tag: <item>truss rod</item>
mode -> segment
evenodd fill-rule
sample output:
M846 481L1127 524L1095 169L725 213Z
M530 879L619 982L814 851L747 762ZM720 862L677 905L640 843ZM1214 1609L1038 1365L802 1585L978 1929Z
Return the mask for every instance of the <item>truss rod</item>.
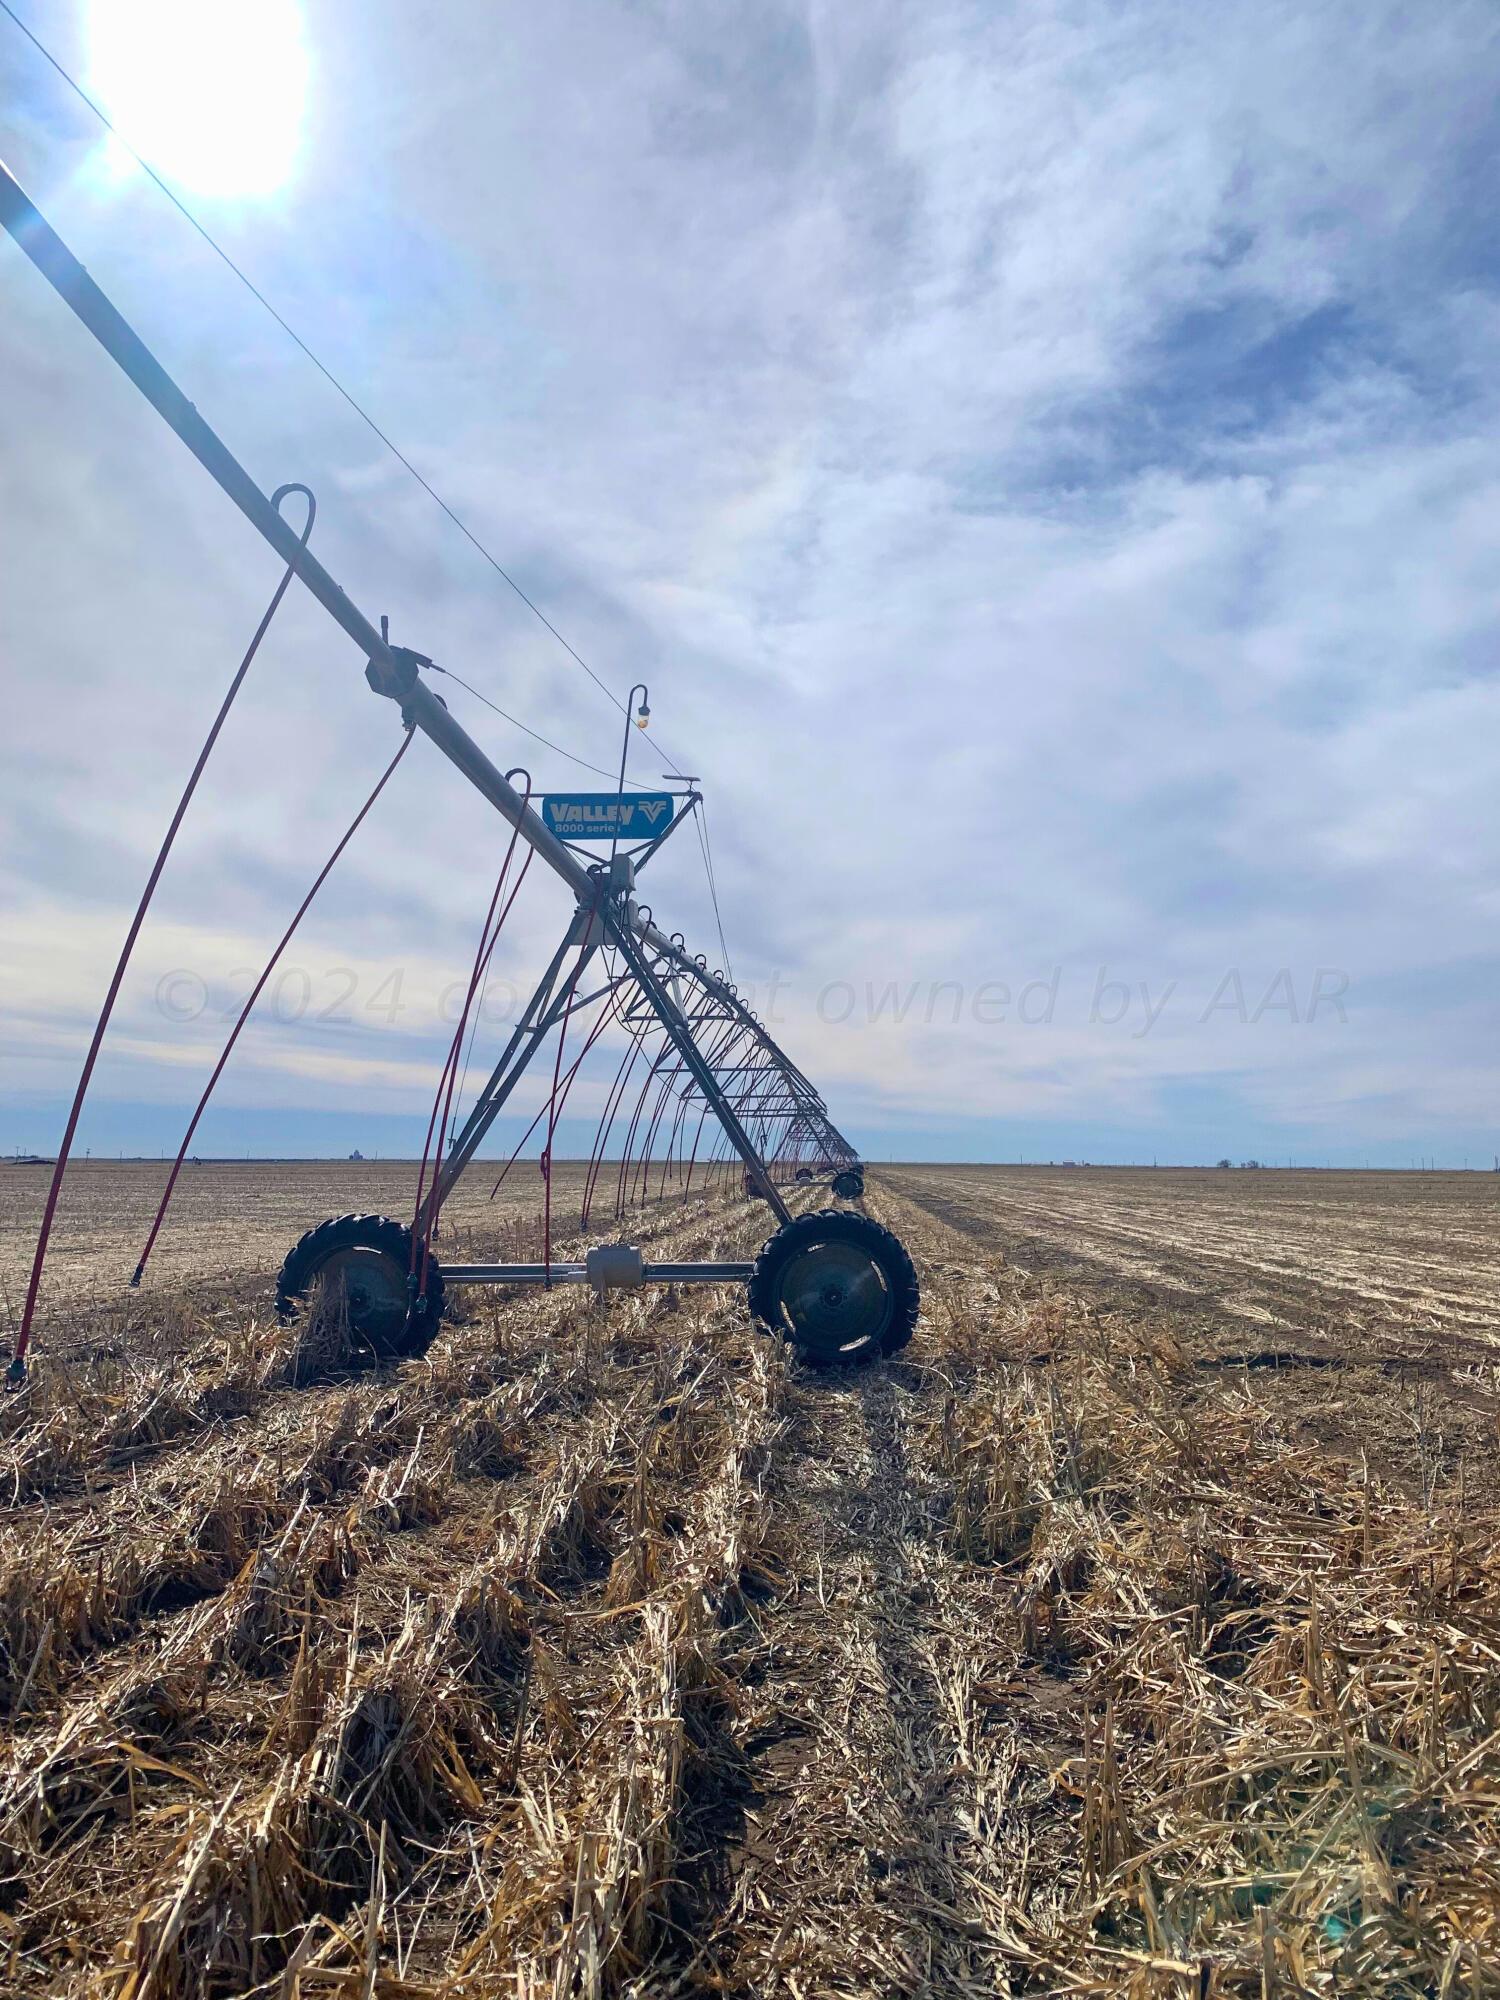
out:
M47 222L8 170L0 163L0 224L219 486L361 651L370 687L399 704L406 722L420 729L569 887L582 911L601 911L637 982L763 1193L784 1221L788 1213L772 1186L764 1162L694 1036L694 1030L721 1021L736 1021L786 1085L829 1164L853 1162L858 1156L828 1119L823 1100L739 997L735 988L639 916L628 895L619 895L556 837L419 677L420 656L389 644L285 521L265 494ZM446 1185L450 1186L482 1135L465 1127ZM705 997L701 1006L684 1005L671 988L680 976Z

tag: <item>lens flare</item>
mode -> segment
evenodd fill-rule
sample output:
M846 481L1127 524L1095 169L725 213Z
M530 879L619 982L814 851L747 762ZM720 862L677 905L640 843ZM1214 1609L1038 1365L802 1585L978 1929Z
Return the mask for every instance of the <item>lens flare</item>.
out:
M165 178L197 194L224 198L265 197L283 185L296 166L309 73L299 0L94 0L90 17L90 82L121 136Z

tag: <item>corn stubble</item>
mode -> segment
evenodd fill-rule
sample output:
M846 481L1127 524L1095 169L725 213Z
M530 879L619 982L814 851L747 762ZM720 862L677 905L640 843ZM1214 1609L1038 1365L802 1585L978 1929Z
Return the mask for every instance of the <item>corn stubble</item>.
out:
M4 1990L119 2000L738 1994L1475 1995L1500 1991L1500 1565L1495 1532L1496 1383L1468 1364L1454 1384L1350 1368L1317 1383L1203 1366L1183 1325L1047 1287L873 1181L869 1206L900 1230L924 1269L925 1319L908 1361L862 1375L811 1377L750 1327L736 1293L641 1294L600 1311L583 1292L477 1296L423 1364L346 1376L300 1329L174 1322L160 1360L73 1357L5 1411L6 1524L0 1538L0 1689L9 1735L0 1785ZM678 1254L743 1254L764 1224L745 1204L713 1201L650 1225ZM1364 1437L1353 1456L1325 1442L1331 1401Z

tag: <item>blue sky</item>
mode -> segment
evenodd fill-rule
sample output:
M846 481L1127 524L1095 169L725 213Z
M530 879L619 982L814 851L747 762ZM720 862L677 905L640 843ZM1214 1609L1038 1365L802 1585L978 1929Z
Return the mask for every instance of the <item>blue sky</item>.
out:
M776 999L784 1041L871 1156L1485 1161L1496 1150L1500 887L1495 205L1500 19L1491 6L1008 6L411 8L289 1L261 17L298 35L306 76L276 187L226 193L190 152L157 159L198 213L616 690L649 680L656 738L705 782L734 971ZM276 576L276 563L14 250L0 256L0 634L8 724L0 748L0 1147L51 1147L116 945L181 779ZM0 151L264 487L301 477L320 494L315 547L360 604L550 737L607 767L618 754L618 715L141 176L121 169L86 112L8 23L0 21ZM130 1152L173 1146L232 1004L393 745L344 638L294 594L255 668L166 878L102 1065L80 1143ZM496 826L419 745L289 955L280 1001L240 1045L202 1151L413 1151L442 1051L441 997L463 973L496 863ZM714 923L694 845L665 852L650 891L657 913L707 949ZM63 62L110 98L91 10L34 0L27 17ZM563 899L538 878L518 905L499 974L518 988L551 948ZM453 704L503 765L535 749L456 690ZM242 64L180 85L240 110ZM537 751L539 785L582 776Z

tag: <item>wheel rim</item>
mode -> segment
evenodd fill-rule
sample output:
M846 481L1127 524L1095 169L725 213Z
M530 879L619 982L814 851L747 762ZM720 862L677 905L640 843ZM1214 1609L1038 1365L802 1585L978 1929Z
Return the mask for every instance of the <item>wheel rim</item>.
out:
M406 1325L409 1302L407 1274L394 1257L370 1247L357 1246L334 1252L318 1270L318 1305L325 1311L346 1314L351 1333L374 1345L389 1345L398 1340Z
M777 1284L777 1299L798 1344L829 1352L853 1352L879 1340L889 1324L895 1302L880 1264L857 1244L829 1241L810 1245L789 1260Z

